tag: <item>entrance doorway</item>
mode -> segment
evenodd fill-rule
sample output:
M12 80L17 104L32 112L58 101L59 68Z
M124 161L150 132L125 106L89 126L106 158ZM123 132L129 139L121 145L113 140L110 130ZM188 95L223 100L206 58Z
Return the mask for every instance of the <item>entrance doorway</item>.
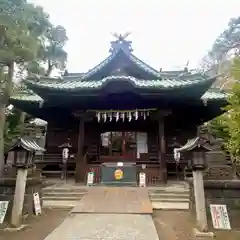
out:
M136 162L137 152L136 132L120 131L116 131L114 132L106 132L101 134L101 155L108 156L117 157L121 157L121 158L126 160L127 161L131 160Z

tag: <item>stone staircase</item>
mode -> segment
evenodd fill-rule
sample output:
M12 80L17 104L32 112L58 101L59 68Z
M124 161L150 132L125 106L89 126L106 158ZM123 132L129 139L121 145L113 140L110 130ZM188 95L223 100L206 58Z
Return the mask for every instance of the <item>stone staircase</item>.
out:
M189 210L190 195L188 186L184 183L182 184L172 184L168 186L156 187L149 187L149 196L151 200L153 207L153 209L172 210Z
M79 187L69 188L58 186L60 187L50 187L52 186L43 189L43 207L46 208L71 208L75 207L77 202L87 193L87 188L85 187Z
M153 209L174 210L189 210L189 203L190 199L189 186L184 182L178 182L174 183L170 182L165 185L154 187L148 187L149 196L153 206ZM49 186L43 189L43 208L71 208L75 207L77 203L88 191L88 187L83 185L82 186L78 186L71 184L57 184Z

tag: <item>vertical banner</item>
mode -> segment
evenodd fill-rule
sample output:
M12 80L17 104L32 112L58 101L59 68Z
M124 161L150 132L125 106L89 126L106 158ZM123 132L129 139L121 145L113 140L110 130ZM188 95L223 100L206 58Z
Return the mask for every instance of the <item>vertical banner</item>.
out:
M140 172L139 175L139 187L146 187L146 174L144 172Z
M41 204L39 194L38 192L33 194L34 206L35 213L36 215L40 215L41 213Z
M216 229L231 230L231 227L227 210L226 205L218 205L210 204L210 208L212 220L213 226Z

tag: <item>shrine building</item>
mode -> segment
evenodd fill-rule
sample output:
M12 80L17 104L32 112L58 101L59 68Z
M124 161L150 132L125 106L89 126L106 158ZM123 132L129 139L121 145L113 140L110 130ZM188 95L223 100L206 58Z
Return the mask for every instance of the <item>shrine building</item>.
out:
M110 55L86 73L66 73L60 79L35 76L28 77L24 82L26 88L14 94L10 100L13 105L37 118L40 118L48 122L46 141L46 150L42 161L46 161L45 167L50 166L52 170L58 169L61 158L61 151L58 147L70 140L72 148L69 163L72 167L77 182L86 181L87 174L90 170L95 172L95 181L102 182L101 169L102 164L122 162L127 163L133 163L138 174L144 166L148 184L164 181L174 176L174 168L173 147L184 145L188 140L197 136L197 127L222 113L221 108L226 105L226 94L210 89L216 78L203 73L193 72L186 69L179 71L161 71L156 70L135 56L130 42L120 35L115 41L111 42Z

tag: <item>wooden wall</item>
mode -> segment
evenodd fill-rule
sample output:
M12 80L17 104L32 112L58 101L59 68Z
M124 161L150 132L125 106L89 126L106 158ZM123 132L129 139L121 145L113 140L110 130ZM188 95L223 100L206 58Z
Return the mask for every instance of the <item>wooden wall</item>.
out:
M100 124L96 121L95 121L85 123L85 135L84 144L88 149L89 155L95 156L92 158L93 161L100 151L100 137L101 133L109 131L119 131L123 130L132 131L138 131L147 132L148 152L149 160L153 162L158 162L158 127L156 122L144 121L137 121L122 123L104 123ZM66 142L70 138L71 143L73 146L73 153L77 153L78 131L78 126L77 122L72 122L74 123L68 125L72 127L60 127L53 121L49 121L48 126L46 145L47 153L62 153L58 147L58 146ZM166 149L168 154L173 154L173 149L172 145L176 144L183 145L187 142L187 140L196 136L194 130L173 132L169 129L167 123L165 123L165 129Z

